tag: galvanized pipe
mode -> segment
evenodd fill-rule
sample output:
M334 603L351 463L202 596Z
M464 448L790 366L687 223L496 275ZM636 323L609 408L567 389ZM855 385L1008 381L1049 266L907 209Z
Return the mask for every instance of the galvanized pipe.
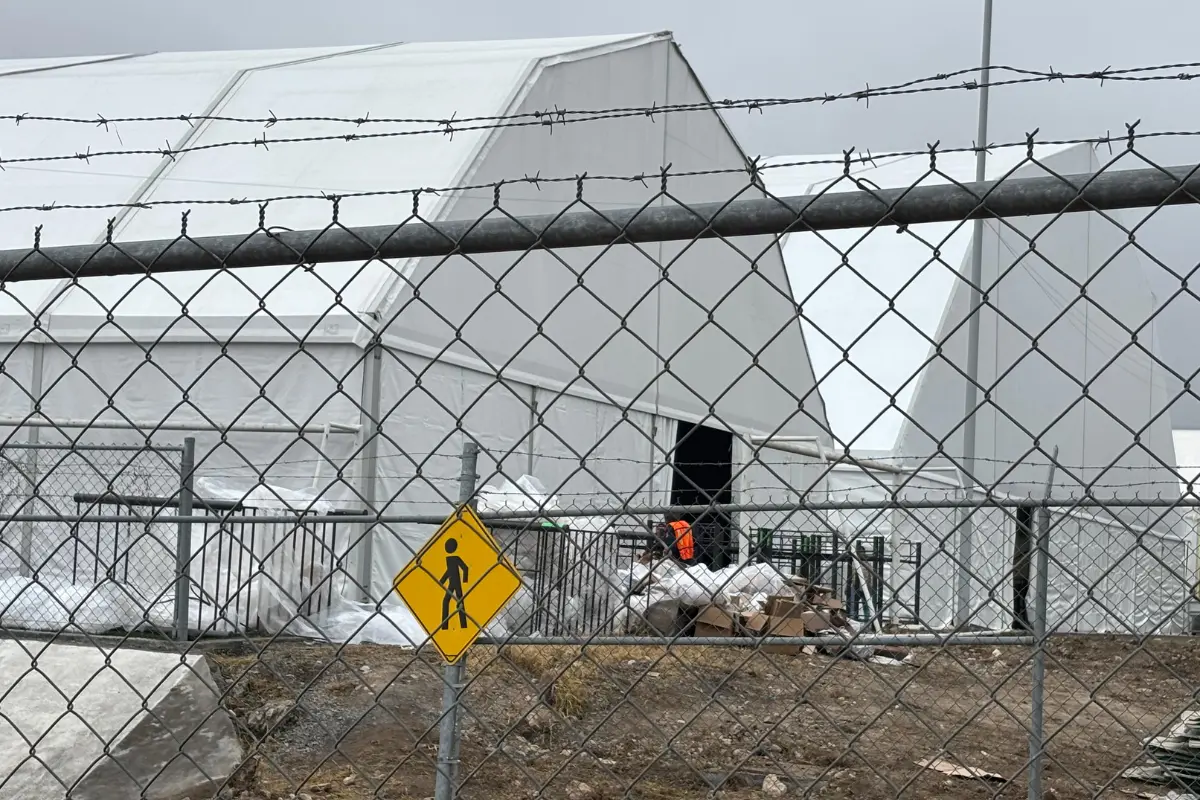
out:
M521 217L387 225L195 237L0 251L0 279L6 282L152 273L158 275L207 268L234 269L267 266L447 256L457 254L516 252L535 249L611 246L616 243L682 241L801 232L1043 215L1196 203L1200 193L1200 165L1103 173L928 186L698 204L688 207L671 206Z

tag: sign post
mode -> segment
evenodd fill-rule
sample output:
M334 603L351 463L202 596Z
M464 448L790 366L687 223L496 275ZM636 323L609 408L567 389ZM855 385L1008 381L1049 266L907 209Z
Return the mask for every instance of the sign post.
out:
M429 640L447 662L440 729L435 796L436 800L452 800L454 796L458 753L458 720L465 675L465 656L485 626L506 606L522 585L520 576L469 503L474 494L479 447L470 441L464 447L460 485L459 505L413 558L394 579L393 588L429 636Z

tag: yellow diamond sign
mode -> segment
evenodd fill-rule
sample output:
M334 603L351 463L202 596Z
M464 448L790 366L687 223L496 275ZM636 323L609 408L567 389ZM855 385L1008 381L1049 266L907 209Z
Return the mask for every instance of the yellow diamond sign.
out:
M472 645L481 631L505 606L520 588L521 580L516 569L502 553L496 541L470 506L464 506L451 514L434 535L394 579L393 588L412 612L442 656L450 663L456 662Z

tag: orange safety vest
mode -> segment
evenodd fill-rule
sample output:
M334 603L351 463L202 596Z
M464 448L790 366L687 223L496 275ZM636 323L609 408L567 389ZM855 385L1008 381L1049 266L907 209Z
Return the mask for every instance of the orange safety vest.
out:
M676 521L669 523L675 535L675 544L680 560L685 561L691 561L695 555L695 549L692 531L690 524L684 521Z

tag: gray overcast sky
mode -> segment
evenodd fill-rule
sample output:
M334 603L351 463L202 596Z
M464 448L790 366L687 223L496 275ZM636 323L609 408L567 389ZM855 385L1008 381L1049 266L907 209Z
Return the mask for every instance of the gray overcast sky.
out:
M0 58L179 50L256 48L356 44L413 40L468 40L671 30L713 97L800 96L855 90L978 65L982 0L860 0L850 3L756 0L733 4L704 0L608 0L602 3L567 3L548 0L454 0L442 3L395 0L210 0L197 4L151 0L12 0L0 4ZM1200 27L1200 4L1183 0L996 0L993 63L1074 71L1200 61L1194 34ZM976 93L956 91L915 96L813 105L730 116L735 130L749 154L789 154L838 151L850 146L880 150L914 148L939 139L945 146L969 146L974 138ZM1141 130L1200 130L1199 82L1172 81L1135 84L1070 83L996 89L993 94L991 142L1011 142L1037 127L1040 138L1083 138L1124 131L1124 123L1141 119ZM1155 255L1183 273L1195 266L1200 237L1195 206L1158 213L1139 238ZM1159 332L1167 362L1188 373L1200 366L1194 343L1200 336L1200 303L1188 297L1175 300L1164 313ZM1196 162L1200 137L1158 141L1145 151L1164 162ZM1175 409L1176 427L1200 427L1200 402ZM1152 268L1160 299L1179 291L1178 281Z

